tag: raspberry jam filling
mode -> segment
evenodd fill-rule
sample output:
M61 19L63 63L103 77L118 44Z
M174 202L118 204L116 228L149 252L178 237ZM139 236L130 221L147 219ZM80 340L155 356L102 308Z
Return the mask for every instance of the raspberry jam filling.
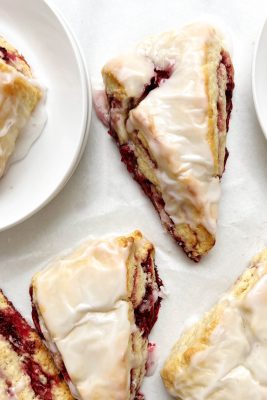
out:
M0 310L0 335L5 338L5 340L9 342L13 349L20 357L24 371L29 377L31 382L31 386L36 396L41 400L53 400L52 391L52 387L54 384L59 382L59 377L45 373L41 366L36 362L33 359L37 345L31 337L32 330L27 323L13 307L11 303L9 303L11 308Z
M170 78L172 71L172 69L170 68L166 70L159 70L155 68L154 71L155 75L151 78L151 80L149 84L145 86L143 94L141 96L137 101L135 105L136 107L151 91L160 86L160 84L164 82L165 80Z
M221 82L223 79L223 70L227 71L226 72L227 79L225 95L226 99L226 130L229 131L229 122L232 109L232 97L234 88L234 84L233 77L234 73L229 54L225 51L221 51L221 61L217 69L217 78L218 86L220 87ZM224 129L223 111L224 103L219 99L217 104L218 116L218 120L217 124L218 124L219 131Z
M11 53L12 52L10 52L5 48L0 46L0 58L4 60L5 62L9 63L10 61L14 61L16 59L16 55Z
M18 59L22 61L29 66L24 57L23 56L13 52L9 51L4 47L0 46L0 58L8 64L16 67L14 68L18 68L17 67L15 63L17 60Z
M134 309L135 318L135 322L138 327L141 331L144 337L148 337L154 325L157 320L160 307L160 305L162 298L157 295L160 289L163 284L161 280L158 275L156 267L153 267L153 259L150 251L146 260L141 263L144 273L151 277L153 276L153 269L155 272L155 282L148 282L146 286L146 290L145 295L140 305ZM154 286L156 282L156 287Z
M152 253L153 252L149 251L146 259L141 264L143 271L147 275L148 279L145 294L142 300L141 304L134 308L135 320L136 325L142 333L143 338L147 339L154 325L157 320L161 302L162 299L159 295L160 288L163 286L162 280L160 279L158 274L157 269L154 265L153 260ZM132 394L136 392L134 400L144 400L143 394L139 392L139 388L136 387L136 383L134 380L134 375L133 370L131 370L130 381L130 386ZM148 353L153 345L148 342ZM146 370L148 371L149 364L146 362ZM155 273L155 280L151 280L154 275ZM133 279L137 283L137 279Z
M227 77L227 83L225 95L226 95L226 107L227 117L226 124L227 132L229 129L229 123L231 112L233 107L232 102L233 91L235 86L234 81L234 70L233 66L231 62L230 56L227 51L222 51L221 54L222 59L221 61L224 65L226 69Z

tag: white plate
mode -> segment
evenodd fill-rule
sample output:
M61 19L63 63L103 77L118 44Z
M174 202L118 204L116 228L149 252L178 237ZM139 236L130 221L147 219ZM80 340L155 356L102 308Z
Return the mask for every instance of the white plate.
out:
M266 20L261 30L255 45L254 56L252 67L252 85L254 102L256 111L261 127L266 138L267 138L267 20Z
M0 181L0 231L12 226L26 219L50 201L63 187L76 168L86 142L91 113L91 93L88 81L84 62L76 42L62 18L42 0L0 0L0 18L1 34L17 47L22 53L30 64L38 80L48 89L46 106L48 115L48 119L45 129L28 154L23 160L11 166L7 173Z

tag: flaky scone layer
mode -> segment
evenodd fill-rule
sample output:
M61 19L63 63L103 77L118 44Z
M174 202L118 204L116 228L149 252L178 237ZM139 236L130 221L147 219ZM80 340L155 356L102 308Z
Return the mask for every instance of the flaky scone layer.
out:
M159 292L161 283L154 265L154 247L138 230L129 235L122 237L112 237L85 242L71 253L49 264L47 268L40 272L33 278L32 287L33 319L38 330L42 333L75 397L84 400L90 399L94 400L108 398L112 400L134 400L138 394L145 373L148 356L148 336L157 318L160 304Z
M266 381L267 361L266 357L267 351L266 339L267 333L266 317L267 309L267 249L254 258L249 267L230 290L221 299L200 321L184 332L173 348L161 372L163 381L167 389L175 398L183 400L234 400L265 399L267 395Z
M151 200L160 216L162 223L189 256L196 261L213 247L215 240L218 201L220 196L220 186L219 179L223 172L226 158L225 141L232 104L231 100L233 88L233 69L229 55L224 49L222 39L215 29L205 24L193 24L186 27L179 33L171 32L146 39L140 44L135 53L128 54L111 60L104 66L102 73L110 109L110 133L115 139L119 147L122 158L129 170Z

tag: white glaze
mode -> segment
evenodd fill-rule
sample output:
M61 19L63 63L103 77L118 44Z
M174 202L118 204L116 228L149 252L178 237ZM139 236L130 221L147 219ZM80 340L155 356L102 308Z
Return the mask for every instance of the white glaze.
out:
M222 39L212 26L204 23L196 23L187 26L179 33L174 31L147 38L138 46L134 56L123 56L107 64L104 69L110 70L123 84L133 97L140 93L141 83L148 82L155 74L151 67L150 78L148 65L151 61L156 70L172 70L170 78L162 82L159 87L153 90L132 110L126 123L128 133L137 130L143 133L148 144L150 153L156 162L158 167L155 171L163 197L166 211L175 224L187 223L194 228L200 223L213 235L216 229L218 203L220 195L220 188L219 179L214 176L214 161L211 149L207 140L208 128L208 97L203 67L205 63L206 45L212 43L222 43ZM135 81L143 68L145 80Z
M225 307L222 318L212 334L207 349L199 352L194 355L188 368L177 373L173 389L169 392L185 400L267 400L267 324L266 320L267 310L267 277L264 273L256 270L260 278L244 299L239 300L230 295L223 297L221 301Z
M128 346L132 328L128 318L129 306L127 300L127 275L126 262L132 244L128 243L125 248L118 244L117 238L116 239L98 240L85 243L71 254L53 263L35 277L34 294L41 315L53 341L60 352L65 365L74 386L82 400L100 398L124 400L129 398L130 362L128 355ZM49 298L49 308L45 306Z
M30 118L20 133L16 143L15 149L8 163L8 166L25 158L29 152L32 146L41 135L45 127L48 118L47 114L46 105L46 89L40 87L43 93L41 99L37 105Z

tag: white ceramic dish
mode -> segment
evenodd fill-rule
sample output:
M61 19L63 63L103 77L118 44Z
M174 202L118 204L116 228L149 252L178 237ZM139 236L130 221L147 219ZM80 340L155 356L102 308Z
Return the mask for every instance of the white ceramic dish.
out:
M266 19L261 29L257 40L255 46L253 62L252 67L252 83L253 97L256 111L258 119L264 134L267 139L267 19Z
M7 173L0 181L0 231L12 226L26 219L45 205L61 190L74 171L77 166L86 142L91 113L91 94L84 62L77 44L65 22L44 0L11 0L0 0L0 19L1 33L18 48L30 64L37 79L48 89L46 106L48 115L48 121L42 134L34 144L26 157L19 162L11 166Z

